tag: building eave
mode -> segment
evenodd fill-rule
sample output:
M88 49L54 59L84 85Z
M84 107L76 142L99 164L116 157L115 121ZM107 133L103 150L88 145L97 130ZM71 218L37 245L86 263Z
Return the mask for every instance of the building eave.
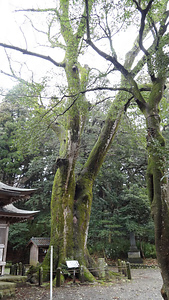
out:
M8 204L8 205L1 207L0 208L0 218L1 220L5 220L6 222L13 223L25 221L25 220L34 218L34 216L40 211L29 211L16 208L13 204Z
M8 204L13 203L21 199L28 199L32 193L33 194L36 190L37 189L29 189L14 187L7 185L1 182L0 183L0 206L4 206Z

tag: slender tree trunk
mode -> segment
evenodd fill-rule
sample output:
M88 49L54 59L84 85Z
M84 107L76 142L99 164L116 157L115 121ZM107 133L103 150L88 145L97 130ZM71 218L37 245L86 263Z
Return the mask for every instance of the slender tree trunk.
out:
M148 165L147 172L147 178L148 192L151 205L151 211L154 222L155 232L155 241L157 258L159 266L160 267L163 280L164 283L163 294L164 299L169 299L169 214L168 183L168 179L166 173L165 146L165 141L160 131L160 120L158 108L158 104L161 98L162 86L158 85L158 89L154 84L154 91L152 91L146 110L147 134Z
M162 142L162 138L160 136L160 142L157 138L155 141L151 141L151 145L148 146L148 152L149 156L147 178L148 176L148 186L149 194L151 201L151 211L154 222L155 230L155 241L157 258L159 266L160 267L165 289L167 295L167 299L169 299L169 221L168 198L168 182L165 171L165 160L163 156L161 148L165 147Z

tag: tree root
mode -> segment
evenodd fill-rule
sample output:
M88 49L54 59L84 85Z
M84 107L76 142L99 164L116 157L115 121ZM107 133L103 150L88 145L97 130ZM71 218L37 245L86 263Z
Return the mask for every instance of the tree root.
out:
M161 289L161 294L164 300L169 300L166 293L164 283Z

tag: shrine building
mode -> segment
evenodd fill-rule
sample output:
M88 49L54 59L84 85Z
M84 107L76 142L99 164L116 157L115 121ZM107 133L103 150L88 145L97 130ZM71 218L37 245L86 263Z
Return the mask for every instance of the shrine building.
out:
M24 221L28 219L33 219L34 215L40 211L29 211L16 208L13 204L19 200L25 199L29 199L31 195L35 192L35 189L26 189L22 188L12 187L1 182L0 183L0 267L1 271L0 274L4 276L4 272L6 263L6 259L7 247L8 239L9 225L15 223Z

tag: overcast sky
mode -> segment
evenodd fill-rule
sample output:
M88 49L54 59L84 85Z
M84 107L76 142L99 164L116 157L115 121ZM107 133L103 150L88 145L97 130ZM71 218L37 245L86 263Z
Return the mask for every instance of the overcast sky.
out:
M31 45L35 45L36 39L31 30L29 20L25 21L25 19L21 13L14 13L14 8L27 7L33 7L35 3L39 2L41 6L46 7L45 6L49 7L49 3L54 2L51 0L42 0L35 1L37 0L0 0L0 23L1 27L0 34L0 42L4 42L10 44L20 47L26 47L28 45L28 49L31 50ZM123 33L119 36L114 37L115 41L115 45L118 45L118 52L119 56L123 56L131 47L134 39L132 29L129 29L128 33ZM29 62L29 66L30 70L34 69L35 80L38 80L38 74L43 75L47 74L45 72L51 68L55 68L49 63L36 58L30 57L27 56L26 60ZM97 67L98 62L100 68L105 65L105 60L100 57L90 48L89 55L84 57L82 62ZM50 48L36 47L34 51L42 53L49 55L56 60L60 62L62 56L59 50L51 49ZM8 63L6 55L4 49L0 47L0 69L6 72L10 72ZM10 88L17 83L16 82L1 74L0 75L0 87L6 88ZM15 61L19 61L24 57L20 52L19 55L16 51L12 51L12 56ZM31 76L31 72L25 67L25 76ZM22 29L25 33L26 31L25 36L27 41L27 45L26 44ZM19 64L15 62L14 66L19 69ZM40 18L40 14L37 14L37 18ZM20 29L18 25L18 24L20 24Z

